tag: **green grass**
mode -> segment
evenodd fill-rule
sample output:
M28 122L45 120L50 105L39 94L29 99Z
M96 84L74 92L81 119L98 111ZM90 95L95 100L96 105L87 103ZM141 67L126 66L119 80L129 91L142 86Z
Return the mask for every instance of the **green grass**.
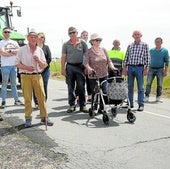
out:
M63 80L64 78L61 74L61 59L57 59L56 62L51 62L50 67L51 72L53 76L51 77ZM163 84L163 97L170 98L170 68L169 66L168 76L164 77ZM155 78L152 85L151 94L151 95L155 95L156 91L156 80ZM146 76L144 79L144 87L146 87ZM136 81L135 83L135 91L136 89Z
M50 68L51 72L56 72L60 73L61 71L61 59L56 59L56 62L52 61L50 64Z

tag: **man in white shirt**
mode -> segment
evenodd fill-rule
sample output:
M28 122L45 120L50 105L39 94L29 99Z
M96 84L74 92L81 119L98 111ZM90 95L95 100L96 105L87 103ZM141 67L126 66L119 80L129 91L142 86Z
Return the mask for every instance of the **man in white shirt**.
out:
M10 39L10 34L11 32L9 28L7 27L6 26L3 30L3 34L4 38L0 41L0 47L1 65L2 82L1 95L2 99L1 108L5 108L6 104L7 86L10 78L11 88L12 93L14 100L15 100L14 105L21 105L22 103L18 98L17 86L16 85L17 73L17 69L15 65L16 54L17 54L19 47L18 43L15 41Z
M33 90L34 90L36 98L37 98L40 111L41 123L43 124L47 124L48 126L52 126L53 124L48 117L47 113L46 100L43 83L43 79L42 78L41 73L47 65L44 53L42 49L38 46L37 45L38 35L34 29L31 29L27 36L28 44L20 48L17 55L15 62L16 66L19 68L19 72L21 75L21 83L23 95L25 103L25 127L31 127L32 118L31 113L32 115L32 107L31 102L32 104L32 98Z

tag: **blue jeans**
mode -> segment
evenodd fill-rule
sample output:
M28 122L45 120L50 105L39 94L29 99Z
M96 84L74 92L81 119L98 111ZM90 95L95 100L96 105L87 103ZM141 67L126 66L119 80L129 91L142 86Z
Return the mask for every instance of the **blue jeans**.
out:
M68 102L70 106L75 106L76 95L75 94L75 88L76 86L76 90L78 97L79 95L79 101L80 107L82 107L86 105L85 90L85 78L84 69L80 66L82 65L78 66L74 66L69 64L67 64L66 69L66 82L68 86Z
M12 94L15 101L18 101L18 95L16 83L17 75L17 68L14 66L6 66L1 68L2 80L2 84L1 93L2 101L5 101L6 99L7 91L7 87L9 79L10 79L11 87Z
M156 76L157 82L156 98L157 97L158 97L162 95L162 91L163 75L163 68L153 69L155 68L149 68L149 70L147 78L147 82L145 95L149 97L150 91L151 93L151 86L154 79Z
M44 86L44 90L46 97L46 101L48 96L47 90L48 84L48 83L50 76L50 70L51 69L47 68L42 72L41 76L42 75L43 82ZM36 97L35 96L35 92L33 92L34 103L37 104L38 104L38 101Z
M128 95L131 107L132 106L134 106L134 83L136 77L138 92L138 104L139 106L143 106L144 104L144 84L143 73L144 67L142 66L128 66L128 73L127 71L128 77Z

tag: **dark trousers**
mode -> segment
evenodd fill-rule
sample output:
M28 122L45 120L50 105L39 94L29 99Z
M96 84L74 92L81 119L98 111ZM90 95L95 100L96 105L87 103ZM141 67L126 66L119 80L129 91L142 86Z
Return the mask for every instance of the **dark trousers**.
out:
M85 90L85 79L84 68L80 65L78 66L77 64L76 66L74 65L67 64L66 69L66 82L68 86L68 102L70 106L75 106L76 95L75 94L75 90L76 88L76 93L79 97L79 101L80 107L84 106L86 105Z

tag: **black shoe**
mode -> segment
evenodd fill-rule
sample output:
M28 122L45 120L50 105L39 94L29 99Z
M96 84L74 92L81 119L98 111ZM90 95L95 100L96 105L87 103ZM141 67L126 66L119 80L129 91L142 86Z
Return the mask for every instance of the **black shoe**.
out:
M2 107L4 109L6 106L6 102L4 101L2 101L1 105L1 109Z
M0 116L0 121L3 121L3 119L1 115Z
M131 104L130 108L134 108L133 104L132 106Z
M142 105L140 105L137 110L138 111L143 111L144 110L144 106Z
M47 123L48 126L53 126L55 124L48 118L42 118L41 121L41 123L45 125Z
M88 113L88 110L86 106L82 106L81 108L80 106L80 111L86 113Z

